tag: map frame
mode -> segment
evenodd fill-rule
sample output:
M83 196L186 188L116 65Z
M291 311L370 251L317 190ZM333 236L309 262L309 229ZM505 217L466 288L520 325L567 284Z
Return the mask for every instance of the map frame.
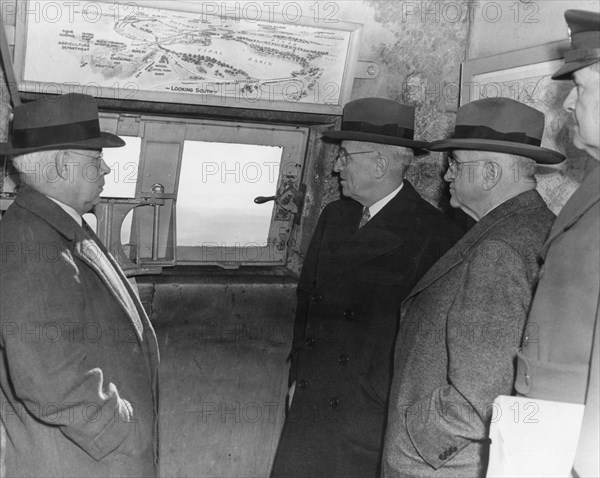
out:
M234 2L229 9L225 8L227 2L202 2L196 3L142 0L137 1L117 0L100 0L92 2L49 2L56 8L44 14L45 5L37 0L25 0L20 6L22 14L17 13L16 20L14 59L15 71L19 91L43 94L85 93L98 98L201 105L210 106L342 115L343 107L350 99L358 58L358 53L363 25L327 17L321 12L312 12L306 7L301 16L292 16L271 9L273 5L301 5L297 2L286 3L272 2ZM205 85L219 85L212 91L202 88L171 87L170 91L159 91L142 87L133 81L114 82L117 87L106 86L95 81L84 71L78 71L71 81L43 81L45 73L37 73L38 78L30 79L35 75L25 73L37 67L36 62L43 55L42 51L28 49L31 26L45 21L44 29L58 28L68 15L73 25L82 26L81 19L78 24L72 5L99 6L114 12L115 18L126 19L133 9L149 9L169 15L195 16L199 21L226 22L241 24L250 33L260 25L260 36L265 37L265 44L279 41L277 34L296 27L310 31L325 38L333 38L338 49L345 48L338 56L333 78L311 84L293 78L245 80L256 89L250 94L235 92L230 95L223 93L228 84L235 89L241 81L223 81L224 85L204 81ZM94 35L95 22L89 21L85 24L86 35ZM224 12L203 11L206 5L220 5ZM282 88L280 93L270 94L269 84L280 83L275 88ZM254 5L252 16L245 10L240 5ZM316 70L311 66L303 65L302 71ZM55 52L66 57L73 52ZM53 58L54 63L60 65L60 58ZM262 16L256 20L256 11ZM303 96L293 94L299 90ZM55 20L59 13L61 19ZM72 55L68 60L73 63ZM268 37L271 30L273 37Z

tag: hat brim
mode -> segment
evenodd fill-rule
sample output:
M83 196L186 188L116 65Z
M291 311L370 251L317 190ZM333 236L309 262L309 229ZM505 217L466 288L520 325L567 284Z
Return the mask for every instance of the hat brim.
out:
M410 140L391 136L360 132L346 131L327 131L322 134L322 137L329 140L340 141L344 140L368 142L393 145L405 147L417 150L422 150L426 148L428 143L423 141Z
M431 151L445 151L458 149L473 150L478 150L513 154L530 158L540 164L558 164L565 160L565 156L551 149L526 144L495 140L460 138L462 139L451 139L435 141L428 145L427 149Z
M551 79L556 80L567 80L571 79L574 72L589 66L599 61L600 59L596 58L593 58L588 60L579 62L572 62L566 63L556 72L552 75Z
M74 142L51 144L42 146L25 148L13 148L11 143L0 143L0 154L4 155L13 156L39 151L55 150L60 149L90 149L115 148L125 146L125 142L118 136L111 133L101 132L100 137Z

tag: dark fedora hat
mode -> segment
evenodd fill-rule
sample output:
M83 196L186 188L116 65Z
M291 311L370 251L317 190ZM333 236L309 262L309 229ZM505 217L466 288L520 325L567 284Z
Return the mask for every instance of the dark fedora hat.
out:
M100 131L98 111L97 104L92 96L75 93L71 93L56 97L46 97L36 101L16 106L13 111L12 127L10 141L6 143L0 143L0 154L13 156L38 151L58 149L96 149L125 146L125 142L119 137L113 134Z
M444 151L456 149L478 150L514 154L530 158L541 164L554 164L562 162L565 158L561 153L540 146L544 128L545 117L543 113L524 104L508 98L497 97L478 100L461 106L458 110L453 138L431 142L427 148L432 151Z
M600 13L581 10L567 10L565 13L565 19L568 25L569 34L572 48L565 53L565 63L551 78L557 80L570 79L573 73L594 63L600 61Z
M342 120L341 131L327 131L322 134L323 138L337 141L348 140L380 143L401 146L414 149L421 149L427 146L427 142L414 140L414 125L415 111L414 107L403 105L393 101L381 98L364 98L349 102L344 106Z

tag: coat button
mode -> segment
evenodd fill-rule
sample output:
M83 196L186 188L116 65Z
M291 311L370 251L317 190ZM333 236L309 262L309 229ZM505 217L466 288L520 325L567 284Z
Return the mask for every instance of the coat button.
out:
M307 381L305 380L300 380L298 383L298 388L301 389L305 389L307 386Z
M350 309L346 309L343 314L345 319L348 320L353 320L355 317L355 313Z
M315 342L313 338L311 337L307 337L305 340L306 345L310 347L313 347Z
M450 453L456 453L457 449L455 446L451 446L450 449Z
M446 452L441 453L438 457L441 460L446 460L447 458Z
M338 404L339 406L339 401L336 397L332 397L329 402L329 403L332 408L337 408Z
M345 365L347 364L349 360L349 356L346 354L341 354L338 358L338 360L341 365Z
M316 304L317 303L322 300L323 297L320 295L316 294L312 296L312 302Z

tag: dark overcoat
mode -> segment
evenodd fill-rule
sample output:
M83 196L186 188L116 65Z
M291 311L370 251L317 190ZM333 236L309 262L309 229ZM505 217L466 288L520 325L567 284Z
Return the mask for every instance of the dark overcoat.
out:
M49 477L149 477L157 475L158 348L154 331L135 293L113 259L100 247L96 237L82 228L58 204L25 185L0 222L1 237L0 303L0 437L2 444L0 455L0 469L6 476Z
M402 307L402 316L395 350L394 367L382 468L384 477L462 477L485 477L487 463L487 439L493 399L500 394L510 395L513 390L514 358L519 346L538 270L538 254L555 218L537 191L529 191L507 201L489 212L450 250L429 270L410 293Z
M577 476L600 476L599 451L600 447L599 392L600 363L598 322L600 311L600 168L597 167L583 182L561 211L542 250L543 263L528 322L529 334L519 355L516 388L520 394L537 399L585 404L584 422L580 435L574 467Z
M330 203L322 212L305 258L297 291L298 302L293 343L291 381L296 381L296 390L282 433L273 468L272 477L283 478L303 477L356 478L378 477L388 393L391 376L391 355L397 328L399 307L402 300L421 276L462 234L462 229L442 213L421 198L405 180L402 190L359 231L358 227L363 207L356 201L343 199Z

